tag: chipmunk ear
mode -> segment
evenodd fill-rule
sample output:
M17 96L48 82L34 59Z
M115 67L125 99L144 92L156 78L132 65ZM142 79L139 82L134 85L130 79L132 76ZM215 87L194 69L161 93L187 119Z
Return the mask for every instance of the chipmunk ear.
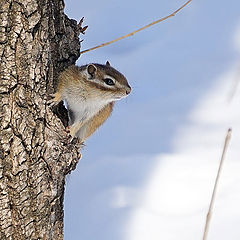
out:
M87 71L90 76L91 74L91 77L94 77L95 73L97 69L95 65L93 64L89 64L87 67Z
M107 66L110 66L110 62L108 60L106 63Z

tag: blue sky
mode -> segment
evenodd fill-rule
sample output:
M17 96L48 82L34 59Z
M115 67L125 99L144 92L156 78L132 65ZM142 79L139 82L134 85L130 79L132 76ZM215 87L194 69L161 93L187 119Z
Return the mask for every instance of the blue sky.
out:
M86 142L86 147L82 150L83 157L77 168L67 179L65 199L65 239L70 240L82 239L87 240L102 239L106 240L185 239L201 239L201 235L208 203L225 132L228 127L233 127L233 135L229 164L223 185L227 189L236 189L227 193L219 191L220 197L217 217L211 226L213 229L208 238L222 240L231 232L231 240L240 239L240 231L233 227L240 221L239 209L223 211L227 205L235 206L239 196L240 188L233 184L239 179L238 174L240 167L236 160L239 155L238 145L240 133L239 98L237 92L230 103L227 98L231 92L239 72L240 32L240 19L239 15L240 3L235 0L223 1L198 1L194 1L174 17L133 36L111 45L82 55L78 61L78 65L94 62L103 63L107 60L127 77L133 90L129 97L118 102L110 119ZM68 16L77 20L84 16L85 22L89 27L83 37L82 50L116 38L138 28L170 13L182 5L184 1L109 1L85 1L67 0L65 9ZM231 223L229 228L223 218ZM191 226L192 231L186 227Z

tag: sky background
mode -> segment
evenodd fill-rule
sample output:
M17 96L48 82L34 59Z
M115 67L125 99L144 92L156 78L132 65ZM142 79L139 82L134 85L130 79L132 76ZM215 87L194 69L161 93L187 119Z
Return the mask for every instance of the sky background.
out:
M82 152L83 156L75 171L67 177L64 207L65 211L65 240L181 240L202 239L204 224L226 132L229 127L233 128L232 138L221 178L209 234L209 240L240 240L239 224L240 220L240 110L240 90L238 84L240 73L240 2L235 0L223 1L194 1L174 17L123 40L103 48L82 55L76 64L81 65L92 62L103 63L107 61L126 76L133 90L129 97L118 102L110 119L88 140ZM66 6L65 11L68 16L79 21L84 15L85 24L89 26L85 35L81 35L83 50L126 34L153 21L170 14L185 2L179 0L117 1L113 0L89 1L65 0Z

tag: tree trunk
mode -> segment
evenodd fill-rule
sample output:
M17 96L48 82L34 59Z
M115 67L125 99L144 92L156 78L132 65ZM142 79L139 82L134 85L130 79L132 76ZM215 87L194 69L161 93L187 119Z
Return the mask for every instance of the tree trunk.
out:
M78 37L80 29L76 21L68 19L63 13L64 2L60 0L0 0L0 128L0 239L24 240L29 239L63 239L63 202L65 175L75 168L80 156L80 143L69 143L65 127L67 121L66 113L61 106L55 114L47 105L48 94L53 93L59 71L74 63L79 56L80 45Z

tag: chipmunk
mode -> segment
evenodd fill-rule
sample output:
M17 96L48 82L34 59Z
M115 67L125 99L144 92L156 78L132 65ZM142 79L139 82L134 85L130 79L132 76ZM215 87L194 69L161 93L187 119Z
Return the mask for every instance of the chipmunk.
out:
M131 88L128 83L127 79L122 74L112 67L111 67L109 62L107 61L105 65L93 63L79 67L74 65L71 66L61 73L58 80L57 90L55 94L52 94L53 99L50 100L50 106L56 105L63 100L67 106L69 118L69 131L72 138L78 137L82 143L101 126L110 115L113 109L114 103L115 101L125 97L131 92Z

